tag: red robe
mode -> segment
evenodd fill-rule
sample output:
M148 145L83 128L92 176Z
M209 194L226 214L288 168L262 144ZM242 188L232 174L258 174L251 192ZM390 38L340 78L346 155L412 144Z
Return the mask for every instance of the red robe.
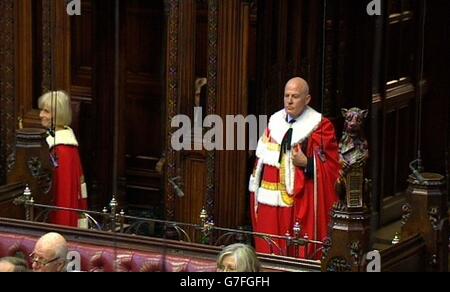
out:
M78 144L74 135L70 127L64 130L56 132L56 145L54 138L49 136L47 139L51 149L51 153L56 156L58 164L53 173L53 184L52 188L54 196L54 205L60 207L87 210L87 197L82 194L86 191L81 187L84 183L84 177L78 149ZM50 213L51 223L61 225L77 227L80 215L75 212L67 211L55 211Z
M306 236L311 240L324 241L328 235L328 228L330 217L329 213L334 203L338 201L334 186L339 174L340 167L337 142L334 128L330 121L308 107L292 126L286 122L286 114L284 110L279 112L272 116L267 131L258 144L256 167L250 181L251 203L251 215L254 232L281 236L294 235L293 227L297 221L301 225L301 238ZM268 244L267 240L255 237L256 251L263 253L272 253L312 259L320 259L322 246L310 244L307 249L301 247L297 249L291 248L288 252L285 240L274 240L273 244ZM289 163L291 156L290 151L283 155L282 163L279 163L281 142L289 127L293 128L292 147L301 147L307 140L306 156L314 161L314 170L315 176L307 177L303 168L296 167Z

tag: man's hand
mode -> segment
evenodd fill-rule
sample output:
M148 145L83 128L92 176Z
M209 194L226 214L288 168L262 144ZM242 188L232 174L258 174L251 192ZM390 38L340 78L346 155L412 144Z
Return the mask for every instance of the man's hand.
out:
M293 154L292 159L294 166L304 168L307 166L308 160L304 153L302 151L300 147L295 147L293 150Z

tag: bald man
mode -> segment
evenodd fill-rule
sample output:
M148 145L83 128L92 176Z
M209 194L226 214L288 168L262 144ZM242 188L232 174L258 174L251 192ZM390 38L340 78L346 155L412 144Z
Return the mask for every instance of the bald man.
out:
M31 254L32 264L32 268L34 272L64 272L66 264L66 259L68 251L67 243L64 237L57 233L47 233L40 238L37 242L34 249L33 253Z
M331 122L309 106L311 100L308 83L304 79L297 77L288 81L285 87L284 98L284 109L274 114L270 119L268 127L258 143L256 166L250 179L249 188L251 195L251 215L254 232L281 236L294 235L293 227L298 222L301 227L301 237L307 237L312 240L324 241L328 235L329 212L334 203L338 201L334 186L339 174L340 167L337 142L334 128ZM277 245L271 245L266 241L260 238L255 239L257 252L282 254L305 258L317 259L321 257L320 246L310 245L297 251L287 251L286 240L274 240ZM277 246L282 249L277 251Z

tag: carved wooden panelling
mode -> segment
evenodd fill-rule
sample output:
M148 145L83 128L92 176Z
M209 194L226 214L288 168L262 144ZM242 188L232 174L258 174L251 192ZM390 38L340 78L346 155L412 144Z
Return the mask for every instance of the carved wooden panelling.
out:
M383 142L380 143L379 156L372 158L380 161L380 168L377 175L380 186L380 204L381 224L400 218L403 201L403 195L406 189L406 180L410 172L409 163L415 159L417 151L417 137L415 128L417 120L415 102L417 95L416 87L413 83L418 73L415 59L420 61L418 46L420 49L418 22L420 18L420 10L418 5L411 3L414 1L404 1L392 0L387 2L386 12L390 16L385 21L385 37L384 41L385 71L379 73L384 83L384 89L382 93L381 122L381 130L376 138Z
M83 0L81 2L83 15L71 18L71 81L72 93L78 96L91 97L93 88L93 71L95 54L94 33L93 35L95 21L93 8L91 2L93 1Z
M8 165L7 161L9 156L14 155L15 131L15 110L16 106L15 101L15 28L14 16L15 1L13 0L1 1L0 10L2 14L0 21L0 29L2 33L0 35L0 141L0 183L5 182L5 177L8 170Z
M185 195L183 198L176 198L180 201L177 205L176 216L181 222L200 223L200 219L199 216L201 211L204 206L204 195L206 191L206 186L207 170L204 155L197 153L191 153L184 163L185 166L183 175L185 187L184 189Z

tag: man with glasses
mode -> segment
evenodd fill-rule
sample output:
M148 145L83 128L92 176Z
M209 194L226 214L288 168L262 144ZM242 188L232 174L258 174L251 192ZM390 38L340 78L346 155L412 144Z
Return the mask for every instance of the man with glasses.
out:
M67 243L63 236L57 233L47 233L38 240L36 244L33 252L30 256L32 263L32 268L34 272L64 272L66 265L66 259L68 251Z

